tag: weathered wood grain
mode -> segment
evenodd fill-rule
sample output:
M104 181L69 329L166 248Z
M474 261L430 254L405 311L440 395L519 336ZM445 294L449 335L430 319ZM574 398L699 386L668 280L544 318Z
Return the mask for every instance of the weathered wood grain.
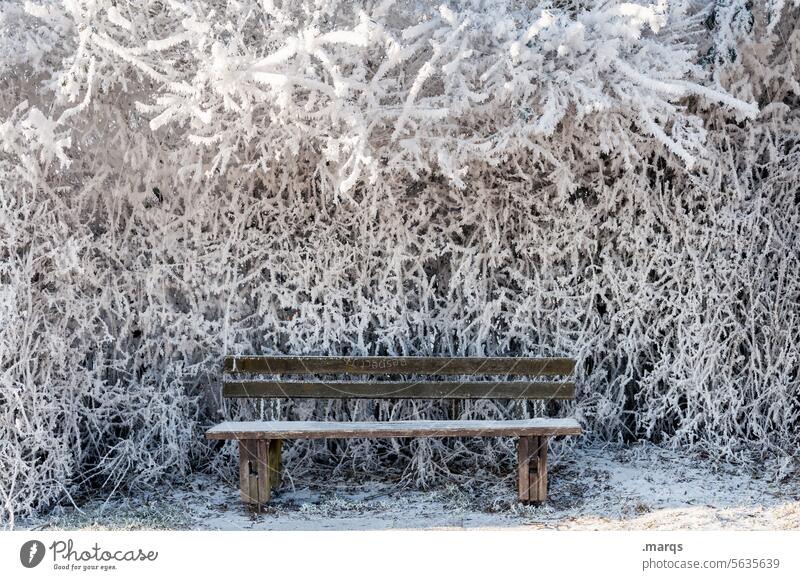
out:
M547 500L547 455L548 437L544 435L538 435L529 437L520 437L518 444L518 477L519 501L539 504Z
M280 484L282 475L281 472L282 466L281 466L282 440L278 439L271 439L269 442L269 471L270 485L272 489L276 489Z
M449 381L371 381L367 382L349 381L228 381L223 383L223 396L229 398L317 398L328 399L343 398L398 399L402 398L421 399L575 399L575 385L571 382L491 381L471 381L467 382Z
M250 503L249 486L249 459L247 453L247 442L240 440L238 445L239 449L239 470L240 490L241 500L246 503Z
M323 374L338 373L380 375L388 374L489 375L563 376L573 374L576 361L566 358L486 357L394 357L388 356L368 357L304 356L229 356L224 359L224 373L297 374Z
M239 442L239 461L240 491L242 501L247 504L254 505L258 503L258 496L257 487L255 483L255 471L253 464L257 455L256 444L256 440L241 439Z
M258 497L257 502L259 507L269 501L272 487L270 481L271 477L270 462L270 440L257 440L257 463L256 467L257 473L257 487Z
M531 500L539 503L546 501L547 497L547 460L548 438L545 436L540 436L536 438L535 462L535 477L532 476L531 487Z
M257 438L239 439L239 464L240 492L242 501L255 509L260 509L262 505L269 501L271 488L269 466L269 455L270 441Z
M519 438L517 444L518 466L518 496L520 501L527 502L530 496L530 457L531 437L524 436Z
M300 421L250 421L222 423L208 430L205 435L207 439L297 439L417 437L502 436L577 435L582 432L577 420L570 418L539 418L535 419L498 421L484 420L406 421L354 422Z

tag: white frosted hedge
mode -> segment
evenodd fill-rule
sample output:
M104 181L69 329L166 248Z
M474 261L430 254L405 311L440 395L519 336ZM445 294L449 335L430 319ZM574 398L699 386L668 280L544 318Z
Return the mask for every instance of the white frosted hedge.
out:
M775 460L781 474L789 473L799 443L800 154L798 1L678 1L426 2L66 0L0 3L0 504L3 523L102 485L107 491L165 484L196 468L229 469L230 447L222 454L202 439L202 429L221 417L372 418L447 417L449 403L253 403L227 408L219 398L220 361L225 353L345 354L564 355L579 359L578 400L573 409L594 439L648 439L733 461ZM290 470L306 469L310 459L337 461L368 471L394 464L416 485L431 482L449 467L471 476L511 465L511 441L415 441L404 447L395 442L298 443L287 449ZM549 410L518 402L471 402L460 407L463 418L523 417Z

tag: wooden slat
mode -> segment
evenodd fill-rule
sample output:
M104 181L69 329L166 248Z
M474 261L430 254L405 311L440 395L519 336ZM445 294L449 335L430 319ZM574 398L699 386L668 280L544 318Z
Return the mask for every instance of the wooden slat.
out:
M226 422L209 429L205 434L208 439L289 439L362 438L418 437L505 436L579 435L582 429L574 418L537 418L524 420L497 420L387 421L353 422L305 421L258 421Z
M486 357L399 357L381 356L377 357L271 356L229 356L224 359L224 373L296 374L321 374L340 373L373 375L396 374L467 375L501 375L558 376L570 375L574 372L575 360L566 358Z
M530 455L531 437L523 436L518 439L517 452L518 450L518 496L520 501L527 502L530 496Z
M268 502L270 498L271 486L270 478L271 478L269 457L270 441L266 440L257 440L257 482L258 502L259 506Z
M540 502L546 501L547 497L547 456L548 438L544 436L537 437L537 448L535 451L535 466L536 476L533 482L535 489L535 501ZM530 500L534 500L533 496Z
M457 381L387 381L375 382L339 381L229 381L223 384L223 396L236 398L249 397L272 398L348 398L473 399L489 398L494 399L572 399L576 396L574 383L570 382L492 381L461 382Z

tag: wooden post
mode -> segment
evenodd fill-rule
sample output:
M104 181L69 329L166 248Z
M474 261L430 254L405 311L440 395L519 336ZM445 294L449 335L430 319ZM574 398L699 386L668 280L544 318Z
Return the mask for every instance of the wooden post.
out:
M536 448L532 450L534 459L531 463L530 486L530 496L529 500L537 503L541 503L547 501L547 487L548 483L547 468L547 457L548 437L544 436L534 438L535 442Z
M530 457L531 437L521 436L518 440L518 481L519 501L524 502L529 501L530 493Z
M518 478L519 498L520 502L531 502L539 504L547 500L547 454L548 436L533 436L531 437L520 437L518 443Z
M263 504L266 504L270 500L271 489L269 465L269 458L270 440L257 440L257 470L258 492L258 506L260 511Z
M282 440L278 439L274 439L269 442L269 464L271 488L275 489L281 484L281 473L282 467L281 462Z
M251 504L256 502L257 498L251 497L250 488L251 465L250 463L251 455L250 445L251 441L247 440L239 440L239 464L240 486L241 498L244 503Z
M240 464L239 468L240 476L240 489L242 501L259 511L263 505L269 501L270 495L269 448L270 444L269 440L239 440Z

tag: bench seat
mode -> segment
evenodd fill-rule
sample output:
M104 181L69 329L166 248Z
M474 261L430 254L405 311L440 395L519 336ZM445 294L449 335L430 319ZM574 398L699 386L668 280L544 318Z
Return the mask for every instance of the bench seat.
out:
M582 432L579 424L574 418L536 418L524 420L429 420L346 422L314 421L257 421L223 422L206 431L207 439L297 439L427 437L543 436L578 435Z

